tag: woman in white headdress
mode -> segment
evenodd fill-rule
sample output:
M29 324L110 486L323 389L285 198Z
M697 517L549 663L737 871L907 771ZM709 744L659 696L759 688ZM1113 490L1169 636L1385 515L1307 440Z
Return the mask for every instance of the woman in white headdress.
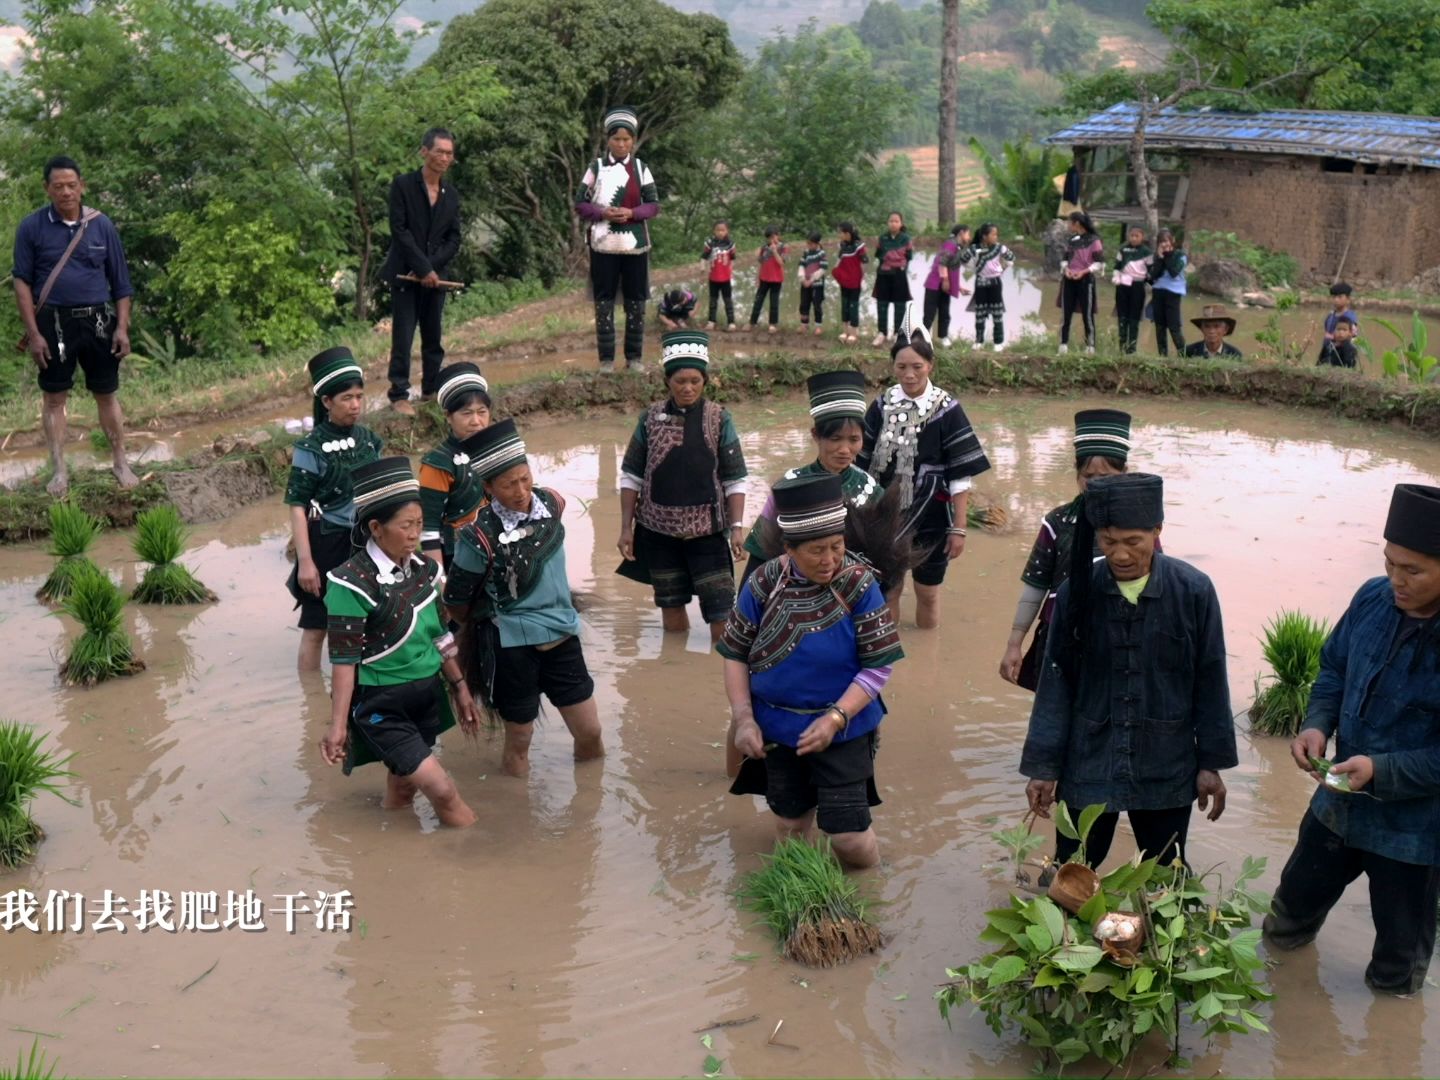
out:
M623 295L625 322L624 350L627 368L638 369L642 360L645 306L649 296L648 255L651 245L648 223L659 211L658 192L649 168L634 154L638 125L634 110L617 106L605 116L606 153L592 160L582 178L575 202L576 212L589 223L587 236L591 254L590 273L596 317L597 346L601 371L612 371L616 352L614 305L617 292Z

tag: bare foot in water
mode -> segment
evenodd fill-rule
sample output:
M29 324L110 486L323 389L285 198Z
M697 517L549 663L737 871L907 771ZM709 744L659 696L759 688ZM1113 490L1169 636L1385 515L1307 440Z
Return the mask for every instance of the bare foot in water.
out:
M112 465L112 471L116 478L118 485L121 489L133 489L140 483L139 479L125 462L120 462Z
M64 497L68 490L68 472L63 468L56 471L46 487L47 493L57 499Z
M530 765L527 752L518 754L506 752L502 756L501 770L504 774L521 779L528 777L530 770Z

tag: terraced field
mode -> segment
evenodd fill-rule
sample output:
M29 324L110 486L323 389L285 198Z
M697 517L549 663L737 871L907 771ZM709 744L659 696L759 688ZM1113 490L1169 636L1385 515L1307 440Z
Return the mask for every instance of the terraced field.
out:
M939 188L938 146L925 146L895 149L886 152L885 160L904 154L912 164L907 221L913 231L929 223L935 223ZM956 206L960 214L987 194L985 173L978 160L964 147L958 147L957 153ZM952 223L938 223L946 227Z

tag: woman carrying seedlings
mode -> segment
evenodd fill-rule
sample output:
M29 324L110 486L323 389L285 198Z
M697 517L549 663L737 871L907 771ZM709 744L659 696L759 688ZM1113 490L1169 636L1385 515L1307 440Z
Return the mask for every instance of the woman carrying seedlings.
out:
M529 773L528 753L542 693L559 711L574 739L577 762L603 756L601 730L590 677L581 645L579 616L572 602L564 551L563 500L557 492L535 486L524 446L512 419L487 427L476 439L473 468L484 483L489 501L458 535L455 557L445 585L445 602L459 625L469 628L472 646L467 650L467 676L487 708L504 722L505 736L502 770L521 778Z
M1139 850L1166 863L1176 856L1183 862L1193 800L1214 821L1223 813L1227 793L1219 772L1238 763L1226 672L1226 654L1218 598L1208 577L1188 564L1155 550L1164 517L1162 479L1155 475L1123 473L1089 479L1071 550L1071 575L1060 588L1020 766L1031 811L1047 818L1057 798L1075 809L1102 803L1108 810L1095 821L1085 848L1085 862L1097 868L1107 856L1120 810L1127 811ZM1056 861L1063 864L1078 852L1078 841L1057 837ZM1091 551L1097 540L1104 560L1092 562Z
M351 533L356 521L351 475L358 467L377 460L383 445L380 438L358 422L364 408L363 372L348 348L341 346L323 351L308 362L313 396L314 429L296 442L284 500L289 507L296 564L286 584L300 611L298 624L302 631L297 667L302 671L318 671L328 623L325 601L327 574L351 557Z
M1309 698L1307 720L1290 748L1296 766L1319 783L1274 896L1273 913L1263 921L1266 941L1284 951L1314 941L1331 909L1361 872L1368 876L1375 939L1364 982L1376 992L1406 995L1423 990L1435 942L1437 899L1440 895L1440 650L1440 488L1402 483L1394 489L1384 532L1384 575L1362 585L1322 649L1320 671ZM1323 761L1329 739L1335 738L1334 766Z
M728 411L703 396L708 377L708 334L694 330L669 332L662 340L664 373L670 397L649 407L638 422L623 458L620 485L622 517L618 548L623 558L620 574L652 587L666 632L684 632L690 628L685 606L697 595L703 620L710 625L712 640L717 640L734 599L733 559L743 557L744 482L747 472L738 436Z
M896 385L884 391L871 404L865 416L863 446L856 463L887 489L898 488L902 533L913 538L914 545L929 553L914 569L917 627L930 630L939 626L939 595L949 562L964 552L969 492L975 476L989 469L989 462L960 403L929 380L935 365L930 336L920 319L921 312L910 303L891 350ZM897 603L904 576L885 585L892 600Z
M346 776L358 765L380 760L389 772L383 808L396 810L411 805L417 792L427 796L442 824L458 827L472 825L476 818L432 752L437 737L455 723L450 694L462 726L473 734L479 721L458 663L454 638L442 625L438 588L442 574L438 564L417 554L423 522L419 488L406 457L389 457L361 466L352 474L357 521L366 538L364 548L330 573L325 602L329 620L329 648L333 669L331 725L319 748L327 764L342 764Z
M613 371L615 351L614 305L617 294L622 295L625 317L624 352L627 368L638 369L642 363L645 306L649 297L648 256L651 244L648 222L660 212L656 185L649 169L634 153L639 124L634 110L616 106L605 115L604 126L607 152L590 163L582 178L575 200L576 213L586 222L590 253L590 277L595 308L597 347L601 372Z
M764 564L742 587L717 648L725 660L724 681L732 715L734 747L755 763L740 773L732 792L765 795L781 837L807 834L813 824L828 836L837 855L852 867L873 867L880 857L869 808L879 804L873 765L884 707L879 695L902 653L898 632L883 594L868 566L846 552L844 534L847 512L839 476L813 475L780 481L774 489L776 520L783 537L785 554Z
M1056 594L1070 573L1072 547L1079 517L1083 512L1083 495L1090 479L1125 472L1130 448L1131 416L1114 409L1095 409L1076 412L1074 444L1077 487L1080 493L1073 501L1047 512L1021 577L1023 587L1000 669L1001 678L1032 691L1036 689L1054 612ZM1038 613L1039 621L1030 649L1022 657L1021 646Z
M488 384L475 364L465 362L449 365L439 372L436 399L445 414L450 433L446 439L422 458L419 473L424 524L421 540L423 553L448 568L453 557L455 533L472 521L485 500L483 484L472 469L476 438L490 424L492 403L488 393Z

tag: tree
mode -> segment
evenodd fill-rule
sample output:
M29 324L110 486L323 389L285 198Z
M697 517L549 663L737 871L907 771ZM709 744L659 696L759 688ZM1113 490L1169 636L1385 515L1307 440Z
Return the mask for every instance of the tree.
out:
M179 245L167 222L172 215L195 216L220 197L249 208L286 208L287 230L320 263L332 258L338 246L326 213L327 196L287 163L265 118L255 113L221 67L197 61L190 31L173 6L156 0L33 0L26 6L25 25L30 38L19 72L0 89L0 171L30 209L43 202L41 176L44 160L61 151L77 159L89 182L88 199L113 217L121 229L143 319L167 326L183 339L187 330L160 278Z
M969 145L985 169L990 190L989 200L996 214L1028 236L1038 236L1046 223L1055 217L1060 201L1052 179L1061 171L1060 154L1049 146L1035 146L1027 142L1005 143L998 159L977 139L972 138Z
M873 71L869 53L851 31L820 33L811 25L790 38L780 37L766 43L745 77L733 108L743 120L736 166L749 178L741 201L747 220L791 229L832 228L841 218L869 219L901 204L905 195L904 166L895 161L882 165L879 157L886 144L885 134L907 106L892 80ZM817 118L843 117L843 122L817 122Z
M401 29L396 22L402 0L239 0L231 7L200 0L178 0L187 4L185 18L196 32L195 43L211 42L223 53L223 68L244 92L253 110L268 119L298 172L323 177L346 200L345 235L356 262L355 317L366 318L371 300L370 276L377 234L383 232L382 200L386 181L404 165L412 164L420 133L431 124L463 126L461 112L478 121L478 114L493 108L500 96L487 71L478 68L445 81L431 75L404 76L404 65L419 29Z
M955 187L956 183L956 151L958 88L958 63L960 40L960 0L942 0L943 23L940 74L940 97L938 113L938 147L939 185L937 219L942 225L954 222L956 215Z
M428 66L446 79L479 67L489 69L506 93L504 138L483 142L462 136L457 149L464 158L459 176L467 191L476 191L475 211L495 227L512 251L510 272L538 272L548 280L561 271L563 259L577 260L584 252L583 232L571 207L586 165L603 147L602 117L614 105L629 105L639 114L638 152L652 166L663 194L667 188L666 163L671 135L721 103L739 82L744 68L723 21L709 15L684 15L658 0L635 0L619 5L603 0L490 0L473 13L452 20Z

